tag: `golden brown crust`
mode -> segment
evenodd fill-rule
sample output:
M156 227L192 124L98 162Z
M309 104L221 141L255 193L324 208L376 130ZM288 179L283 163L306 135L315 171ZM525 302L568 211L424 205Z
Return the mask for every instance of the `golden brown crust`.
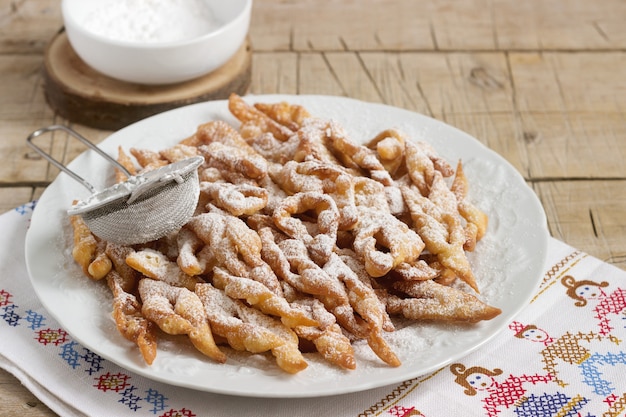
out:
M223 121L210 121L197 127L195 134L160 152L131 148L140 172L199 154L206 160L199 169L200 197L194 216L183 228L159 240L130 248L97 240L78 218L71 218L74 231L74 258L90 278L106 277L114 296L113 314L121 334L138 345L147 364L156 356L156 325L166 333L185 335L202 352L219 363L227 359L217 343L253 353L271 352L280 368L289 373L301 372L307 365L300 349L306 346L343 370L357 367L353 343L363 339L380 360L390 366L400 366L402 362L386 339L386 333L395 331L394 316L415 320L475 322L494 318L501 311L481 301L474 293L480 288L467 256L486 232L488 217L469 200L469 183L459 160L456 171L425 142L415 142L396 129L386 129L361 146L337 122L313 118L303 107L285 103L251 105L235 94L229 98L229 109L241 123L239 130ZM132 169L130 156L120 149L120 162Z

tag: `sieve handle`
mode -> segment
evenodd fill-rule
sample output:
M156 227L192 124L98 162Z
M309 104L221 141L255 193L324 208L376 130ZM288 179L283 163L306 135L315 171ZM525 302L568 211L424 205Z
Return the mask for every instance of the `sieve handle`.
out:
M37 130L31 133L27 138L27 144L48 161L56 167L67 174L75 180L80 183L93 193L97 192L96 191L95 187L77 174L58 161L32 141L43 134L59 130L67 133L75 138L93 150L123 172L129 179L132 175L127 169L116 160L102 150L89 140L72 129L62 125L52 125Z

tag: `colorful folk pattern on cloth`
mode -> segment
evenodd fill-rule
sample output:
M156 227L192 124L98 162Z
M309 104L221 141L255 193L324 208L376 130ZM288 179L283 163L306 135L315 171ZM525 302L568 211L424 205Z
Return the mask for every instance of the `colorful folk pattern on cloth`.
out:
M22 338L24 334L40 347L38 353L45 357L52 358L51 366L62 364L61 368L75 370L78 378L84 379L86 389L101 394L95 397L102 402L110 401L114 406L109 407L114 416L126 410L133 414L157 417L189 417L200 416L193 409L178 405L174 400L173 396L140 377L134 376L87 349L71 338L67 332L57 326L53 318L42 308L34 309L24 300L7 288L0 287L0 334L4 340L11 339L11 332L20 332ZM35 203L16 208L14 212L29 219ZM18 280L26 277L13 277Z
M626 416L626 273L573 249L549 268L531 305L525 310L492 342L478 351L432 374L405 382L389 395L358 416L406 417L411 416L430 417L446 415L456 407L458 415L494 417L514 416L521 417L611 417ZM432 395L441 395L441 406L437 406Z
M274 415L288 416L431 417L458 415L484 417L626 417L626 273L553 239L550 246L549 265L538 290L528 307L494 338L481 348L458 361L429 374L391 386L352 395L293 401L236 398L225 396L200 395L194 391L155 382L130 373L83 347L55 322L40 304L12 287L13 280L26 277L8 277L0 282L0 336L4 340L26 340L34 356L46 358L46 372L65 373L81 380L86 400L96 402L111 415L170 417L256 415L263 409ZM34 205L21 206L11 213L11 221L22 221L25 230Z

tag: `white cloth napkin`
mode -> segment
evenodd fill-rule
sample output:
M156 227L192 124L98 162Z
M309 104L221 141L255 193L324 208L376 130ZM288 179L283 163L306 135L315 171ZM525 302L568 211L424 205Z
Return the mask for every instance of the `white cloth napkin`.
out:
M554 239L550 240L547 270L537 295L515 320L492 341L461 360L430 374L394 385L354 394L308 399L272 399L246 398L212 394L159 383L131 373L95 355L73 340L40 304L29 281L24 260L24 239L34 204L27 204L0 216L0 366L14 375L43 402L61 416L129 416L174 417L209 416L213 417L250 416L284 417L299 416L340 416L427 417L461 415L466 416L626 416L626 272L593 258Z

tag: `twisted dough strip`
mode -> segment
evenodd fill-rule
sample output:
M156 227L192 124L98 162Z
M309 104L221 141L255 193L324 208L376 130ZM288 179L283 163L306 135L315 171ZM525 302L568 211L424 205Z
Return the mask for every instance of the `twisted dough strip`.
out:
M381 277L388 273L395 267L403 263L411 263L417 260L424 247L424 243L418 234L397 218L390 212L383 186L378 182L365 178L361 178L356 181L355 192L356 207L359 213L359 221L353 230L354 238L353 246L356 253L363 261L367 272L374 277Z
M278 296L272 292L262 284L249 278L237 277L229 273L224 269L219 267L215 267L212 283L217 288L224 291L226 295L234 299L245 300L249 305L254 306L264 313L279 317L284 324L291 328L298 326L318 326L317 322L311 319L301 310L290 305L284 297Z
M186 274L192 276L201 275L211 271L216 262L214 257L212 248L204 243L193 231L186 227L181 228L176 236L176 242L178 253L176 261L180 269Z
M257 234L250 230L244 222L236 217L226 216L216 210L195 216L188 222L187 227L195 233L204 243L212 248L217 262L225 267L232 273L238 276L247 276L249 272L248 264L257 264L260 258L261 242Z
M323 269L329 276L334 277L344 283L346 287L351 306L358 315L364 320L366 329L363 333L357 335L366 339L369 345L379 358L389 365L396 367L401 365L400 361L383 337L383 329L391 322L385 308L369 283L361 281L358 276L337 254L333 253L328 262L324 265Z
M277 227L287 235L293 238L301 240L311 252L316 262L323 264L330 256L335 246L340 216L335 201L328 195L318 192L303 192L285 198L276 208L272 216ZM317 217L313 220L317 230L312 233L308 230L303 221L294 215L312 213Z
M244 123L241 127L241 135L257 153L261 155L269 161L273 163L283 164L291 160L295 159L295 155L300 151L302 141L297 134L291 135L288 140L282 141L278 140L270 133L264 132L256 125L252 123Z
M447 161L438 155L432 146L425 142L417 142L405 141L405 158L408 174L412 182L419 190L423 196L428 196L436 171L440 172L444 177L448 177L454 174L454 171Z
M332 197L336 204L340 214L338 230L350 230L358 221L358 214L356 209L353 177L344 169L338 165L313 159L301 162L291 161L286 163L278 170L274 171L270 170L270 176L284 190L291 195L303 192L317 192L326 194Z
M459 218L444 211L429 199L423 196L417 191L409 187L402 187L402 192L414 223L419 235L423 237L427 250L436 256L440 263L453 271L465 282L477 292L479 291L469 261L463 248L466 240L465 233L460 223Z
M346 369L356 369L356 364L353 348L348 338L343 333L335 318L318 299L305 296L295 288L305 289L308 284L300 282L302 277L292 272L288 259L275 241L274 232L271 227L265 226L261 224L257 229L263 243L263 249L262 254L264 259L280 277L283 281L283 288L286 299L292 304L296 304L305 308L311 319L317 322L318 326L295 326L294 330L298 336L313 343L320 354L330 362Z
M406 174L405 153L405 144L408 140L404 134L396 129L386 129L377 135L367 143L367 147L375 151L381 163L394 179Z
M126 263L126 259L129 254L134 252L134 248L110 242L108 242L106 247L105 252L111 261L114 267L111 272L115 272L117 274L116 281L124 292L132 294L136 294L137 286L139 279L142 277L140 273L131 267Z
M459 161L457 165L455 178L450 188L456 197L458 204L458 210L461 216L467 221L466 230L467 240L464 246L466 250L470 251L474 250L476 242L480 240L486 234L488 223L488 216L469 201L467 197L469 185L463 169L462 163Z
M399 366L400 362L382 336L382 329L390 323L384 308L371 288L367 287L349 267L335 254L331 253L328 262L321 268L309 258L307 248L301 240L291 239L286 239L276 244L282 255L273 254L274 261L269 263L278 267L281 272L281 277L291 286L302 293L315 295L325 307L347 331L360 338L365 338L372 349L382 360L392 366ZM270 243L269 227L259 233L264 237L264 242ZM318 331L312 334L312 330L300 329L300 334L306 334L309 338L315 335L321 336ZM336 336L332 334L326 334L326 338L319 341L320 344L335 340ZM290 264L290 269L280 260L281 256ZM295 270L297 274L290 271Z
M473 323L483 320L490 320L501 313L500 309L487 305L476 297L453 287L442 285L432 280L407 282L403 281L394 282L393 288L409 295L414 298L403 298L388 294L382 295L390 314L401 314L408 319L419 320L452 321L458 322L463 321Z
M143 303L142 312L146 318L154 322L165 332L172 335L187 335L194 346L205 355L220 363L224 363L227 357L216 345L201 301L195 293L183 287L175 287L161 281L156 281L148 278L140 280L138 288Z
M290 285L302 293L316 296L322 299L334 299L336 305L340 305L349 306L349 301L344 287L341 282L328 276L309 256L308 251L305 245L302 241L295 239L285 239L276 243L290 267L289 270L295 272L285 274L281 277Z
M206 283L197 285L196 293L204 307L204 311L213 331L227 340L230 346L237 350L258 353L270 350L275 357L279 367L289 373L294 374L303 370L308 366L298 348L298 338L296 334L278 320L266 315L236 299L232 299L223 292Z
M153 170L164 166L169 164L169 161L161 156L159 152L146 149L131 148L130 153L134 156L141 168L141 172L145 172Z
M369 174L371 178L386 186L392 185L393 181L389 173L385 168L377 157L375 152L365 146L357 144L351 141L343 128L335 122L331 121L326 124L325 130L327 133L329 147L333 149L335 153L342 156L342 163L347 158L363 170Z
M311 117L308 111L302 106L285 102L280 102L278 103L269 104L263 103L255 103L254 107L275 121L288 128L293 131L298 130L303 124L306 119Z
M157 350L157 344L156 329L154 323L146 319L141 312L142 306L135 296L125 291L124 288L127 284L122 276L113 269L106 277L107 283L113 295L113 310L112 314L118 330L126 339L131 341L138 346L146 364L152 364L156 356Z
M118 146L118 153L117 162L125 168L132 175L137 175L137 169L130 155L125 152L122 146ZM126 174L116 167L115 170L115 182L120 183L129 179Z
M356 369L356 360L354 354L354 350L350 341L343 333L341 327L337 324L335 316L327 310L323 303L314 298L306 297L298 297L293 299L292 303L299 305L307 309L312 319L320 323L320 326L298 326L293 329L298 336L313 343L316 349L322 356L326 360L344 369Z
M234 216L251 215L262 210L267 206L269 198L269 193L267 189L248 184L217 183L209 182L200 182L200 189L201 193L205 193L210 197L213 204Z
M82 269L85 275L94 280L99 280L105 277L111 270L113 266L105 252L106 242L101 240L93 235L81 216L75 215L70 217L70 222L73 229L73 241L72 256L75 261Z
M203 145L207 145L214 142L218 142L231 147L239 149L252 155L256 153L248 143L243 139L238 131L225 121L215 120L203 124L198 127L193 135L181 141L180 144L199 148Z
M173 146L159 151L159 155L170 163L173 163L184 160L191 157L197 156L199 153L198 148L181 144L177 144Z
M244 179L259 180L268 174L268 165L266 159L254 151L239 148L219 142L213 142L209 144L200 146L198 149L200 153L205 159L205 167L211 167L219 169L222 175L227 179L230 177L236 179L242 175Z
M259 131L271 133L278 141L286 141L294 132L290 129L274 120L266 114L245 102L241 97L235 94L231 94L228 101L228 106L230 111L237 119L243 123L252 123L259 127Z
M193 217L186 226L195 233L207 246L211 248L215 263L221 265L233 275L240 277L248 277L260 282L277 295L281 295L281 288L277 277L270 267L262 260L261 253L262 247L260 237L254 230L250 229L244 221L225 212L216 210Z
M145 275L146 277L179 287L184 287L193 291L197 283L203 282L203 280L197 277L188 275L181 270L176 263L169 260L163 253L149 248L146 248L141 250L132 252L127 255L126 262L129 266Z

